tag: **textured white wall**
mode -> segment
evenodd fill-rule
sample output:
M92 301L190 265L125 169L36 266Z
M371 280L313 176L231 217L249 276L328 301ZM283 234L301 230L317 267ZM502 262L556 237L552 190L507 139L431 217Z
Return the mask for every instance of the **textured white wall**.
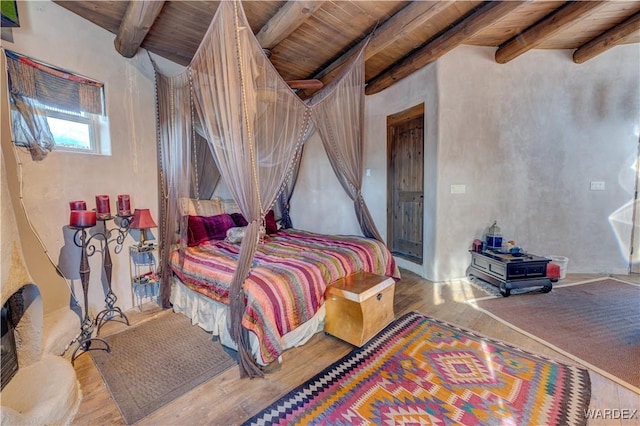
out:
M494 48L459 47L439 61L440 137L439 141L438 218L435 280L464 275L468 260L467 250L472 239L480 236L496 218L504 235L531 253L561 255L569 258L568 271L591 273L627 273L628 252L623 253L608 217L631 200L634 181L632 165L637 155L640 111L640 51L636 45L617 47L581 65L572 63L570 51L532 51L504 65L497 64L493 59ZM463 195L450 194L450 184L466 184L467 193ZM605 181L606 191L590 191L590 181ZM628 243L631 231L621 236Z
M158 220L155 112L155 97L152 67L145 53L130 59L122 58L113 47L114 35L51 2L19 2L21 27L13 29L13 42L2 41L4 47L105 83L106 104L110 127L111 155L107 156L53 152L43 161L34 163L24 151L18 151L24 178L23 194L27 214L54 263L59 263L68 278L75 294L82 303L82 291L78 274L79 250L72 242L73 232L65 226L69 223L69 200L86 200L88 209L95 208L95 194L108 194L111 199L111 208L114 213L117 194L131 194L132 208L149 208L154 216ZM118 298L118 306L124 309L132 307L127 246L135 241L128 236L123 252L115 255L113 244L111 250L113 265L113 288ZM96 312L103 309L106 281L102 272L101 254L97 252L90 260L91 271L89 306ZM47 306L46 288L43 292L46 311L60 306ZM12 153L5 161L15 161ZM39 287L47 286L47 282L38 282ZM10 180L16 181L18 176L8 176ZM28 233L29 229L21 229L20 233ZM3 118L3 127L8 123Z

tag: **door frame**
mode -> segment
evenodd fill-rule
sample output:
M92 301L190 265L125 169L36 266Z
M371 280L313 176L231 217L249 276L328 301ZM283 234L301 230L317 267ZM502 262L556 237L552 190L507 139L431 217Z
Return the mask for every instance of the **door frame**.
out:
M393 240L393 234L394 230L393 221L393 208L391 200L391 195L394 189L392 183L390 172L392 168L392 154L394 138L392 129L399 124L422 116L424 121L425 106L424 102L394 114L387 116L387 121L386 125L387 131L387 243L391 244ZM416 262L416 259L403 256L392 252L395 255L417 264L424 265L424 202L423 205L422 217L423 225L423 233L422 237L423 253L421 263ZM423 154L424 152L424 136L426 129L423 121ZM423 190L424 192L424 163L423 165Z

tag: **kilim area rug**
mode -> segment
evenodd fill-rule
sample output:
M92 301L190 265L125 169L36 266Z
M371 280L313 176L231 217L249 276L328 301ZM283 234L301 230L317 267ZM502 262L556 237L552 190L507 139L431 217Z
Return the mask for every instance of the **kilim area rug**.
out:
M412 312L396 320L361 348L356 349L246 422L253 425L290 424L313 424L332 425L385 424L544 425L586 424L584 412L590 402L590 379L587 371L581 367L563 364L437 320Z
M552 291L546 294L529 294L505 298L481 298L470 302L486 313L506 324L598 372L635 392L640 393L640 286L615 279L606 278L571 284L555 286Z
M131 425L218 374L235 365L235 361L227 354L219 342L212 341L211 335L199 327L192 324L185 315L169 313L106 338L112 352L100 351L90 351L91 355L126 423Z

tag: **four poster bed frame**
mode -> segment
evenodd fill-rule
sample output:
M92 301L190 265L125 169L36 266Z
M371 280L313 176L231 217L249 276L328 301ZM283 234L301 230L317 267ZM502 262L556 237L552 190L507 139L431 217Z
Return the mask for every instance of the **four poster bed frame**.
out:
M340 76L308 100L302 101L271 65L251 31L239 1L222 1L202 42L191 63L183 73L170 78L156 71L161 187L161 290L161 305L186 314L197 324L219 336L223 344L237 349L241 377L263 376L262 365L275 361L286 348L303 343L314 333L320 330L324 313L323 295L327 284L355 272L366 271L399 279L398 269L377 230L361 193L363 169L364 47L343 69ZM292 229L288 208L304 144L314 129L319 133L333 169L341 184L352 200L364 237L326 236ZM235 214L242 218L241 243L233 242L218 231L221 222L229 226L228 209L209 216L182 208L182 200L191 199L196 205L212 194L218 176L225 182L237 206ZM282 229L268 232L273 209L280 212Z

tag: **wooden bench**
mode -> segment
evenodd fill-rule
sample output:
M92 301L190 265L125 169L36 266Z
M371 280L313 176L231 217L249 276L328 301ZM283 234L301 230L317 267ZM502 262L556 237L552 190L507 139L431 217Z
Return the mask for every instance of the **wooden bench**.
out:
M393 307L395 282L392 278L364 272L360 272L331 283L327 288L325 293L326 315L324 332L359 347L364 344L394 319Z

